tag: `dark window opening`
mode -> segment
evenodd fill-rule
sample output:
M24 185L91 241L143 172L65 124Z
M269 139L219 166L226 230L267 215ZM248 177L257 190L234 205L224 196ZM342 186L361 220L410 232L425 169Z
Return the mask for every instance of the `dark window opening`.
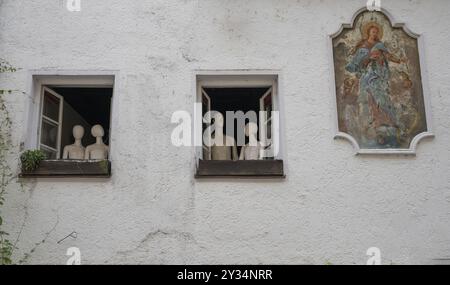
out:
M266 87L250 88L202 88L210 98L211 110L220 112L225 117L227 111L241 111L245 114L249 111L255 111L257 116L257 122L254 122L259 125L260 98L270 89L270 86ZM237 143L237 139L238 125L235 119L234 126L234 134L225 134L234 138ZM224 120L224 132L227 132L226 120ZM238 146L238 155L241 151L242 146ZM248 138L247 136L244 143L248 143ZM205 103L203 103L203 110L205 110ZM257 135L259 139L259 129ZM249 123L247 119L245 123Z
M102 126L104 131L103 142L109 146L110 130L110 120L111 100L113 92L113 88L59 87L46 86L51 90L55 96L50 96L46 90L43 103L44 116L47 106L53 106L47 103L48 98L62 102L61 113L61 117L59 121L60 126L59 139L56 130L49 132L45 132L45 122L42 123L41 143L44 138L52 141L54 147L47 148L45 144L41 144L41 149L45 151L49 159L62 158L64 146L74 144L74 138L72 132L74 126L81 125L84 129L84 135L82 139L82 145L86 147L96 142L96 139L92 136L91 131L92 127L98 124ZM56 119L58 112L54 110L53 113L49 112L53 119ZM55 145L59 140L59 146ZM55 107L53 110L59 109Z

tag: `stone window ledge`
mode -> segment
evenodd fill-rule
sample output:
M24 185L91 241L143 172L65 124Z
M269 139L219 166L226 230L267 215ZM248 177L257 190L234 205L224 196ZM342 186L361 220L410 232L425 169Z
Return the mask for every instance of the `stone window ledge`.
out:
M38 168L32 171L22 171L20 177L28 178L37 177L88 177L107 178L111 176L111 162L108 160L45 160L40 163Z
M203 160L199 160L197 171L196 170L195 178L215 178L226 177L249 178L285 178L282 160L259 160L237 161L225 161Z

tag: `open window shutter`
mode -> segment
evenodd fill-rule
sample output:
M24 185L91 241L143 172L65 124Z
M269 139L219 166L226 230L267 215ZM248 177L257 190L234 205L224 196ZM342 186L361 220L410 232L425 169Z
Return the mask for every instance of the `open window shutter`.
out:
M44 87L43 89L41 101L41 116L39 132L39 149L45 152L47 156L47 159L59 159L60 157L61 132L62 124L63 106L64 98L51 89Z
M207 112L211 111L211 101L210 96L206 93L204 89L203 88L201 89L202 95L202 118L204 117ZM202 142L203 160L211 160L211 147L206 146ZM202 125L202 135L205 130L207 126L203 121L203 118L202 120L203 124Z
M264 111L260 117L259 122L259 141L263 144L265 148L269 148L271 144L272 138L272 133L273 121L272 117L273 103L273 91L271 87L264 95L260 97L260 111Z

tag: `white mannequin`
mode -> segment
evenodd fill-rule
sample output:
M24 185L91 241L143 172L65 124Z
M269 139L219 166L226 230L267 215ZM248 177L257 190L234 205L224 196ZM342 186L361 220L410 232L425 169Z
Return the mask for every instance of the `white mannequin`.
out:
M256 136L257 136L258 127L256 123L250 122L245 127L245 135L250 139L249 143L242 147L240 153L239 160L257 160L261 159L260 152L262 148L262 147L261 143L257 140Z
M65 146L63 152L63 159L84 159L85 153L85 149L82 144L81 140L83 137L85 132L83 127L79 125L77 125L73 127L73 136L75 140L74 144Z
M102 126L100 125L96 125L92 127L91 131L92 137L93 135L96 139L96 143L94 144L89 145L86 149L85 154L85 159L89 160L99 160L108 159L109 147L103 143L104 130Z
M215 117L215 132L212 138L213 138L214 142L219 141L211 146L211 156L212 160L237 160L238 158L236 143L234 138L226 135L225 136L223 132L224 120L222 114L218 113ZM222 143L219 142L222 140Z

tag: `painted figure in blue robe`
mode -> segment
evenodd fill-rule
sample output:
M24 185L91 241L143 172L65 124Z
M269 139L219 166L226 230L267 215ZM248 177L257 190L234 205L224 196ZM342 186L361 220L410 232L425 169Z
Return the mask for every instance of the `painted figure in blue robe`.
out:
M405 127L399 121L393 104L390 97L389 82L390 76L389 61L400 63L401 61L391 54L380 39L382 35L382 29L377 23L369 23L365 29L365 38L354 48L352 61L345 67L347 71L355 74L359 81L359 93L358 97L359 109L359 120L361 120L362 132L362 142L366 147L381 148L394 148L399 146L399 140Z

